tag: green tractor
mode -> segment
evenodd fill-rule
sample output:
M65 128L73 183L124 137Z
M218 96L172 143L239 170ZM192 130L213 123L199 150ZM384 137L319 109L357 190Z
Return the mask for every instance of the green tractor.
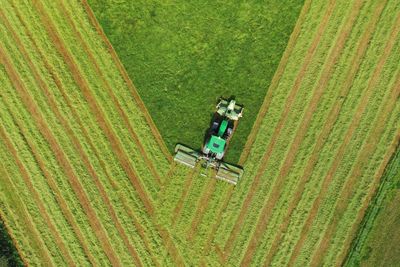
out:
M174 160L187 166L194 168L199 163L206 169L211 168L216 170L215 177L235 185L241 177L243 173L243 168L223 162L223 158L227 149L230 140L237 126L239 118L242 117L243 107L236 104L235 100L229 100L221 99L217 105L215 113L210 127L207 132L201 151L196 151L179 143L175 148L175 155Z

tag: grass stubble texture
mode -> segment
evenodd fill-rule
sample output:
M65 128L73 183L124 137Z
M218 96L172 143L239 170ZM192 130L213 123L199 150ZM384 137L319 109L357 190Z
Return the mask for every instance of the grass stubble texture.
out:
M171 153L177 143L183 143L197 149L202 145L204 134L209 125L218 98L235 96L238 103L245 105L244 115L231 142L225 159L234 163L238 160L275 71L277 67L304 0L286 1L269 0L265 1L241 1L237 2L217 1L128 1L118 4L108 0L88 0L89 3L107 36L115 49L157 125Z
M46 0L29 3L14 1L5 2L0 12L0 80L1 84L0 135L0 214L24 263L31 265L109 265L178 266L183 264L197 266L286 266L337 266L344 262L350 249L359 249L361 245L352 245L354 238L382 241L365 237L364 231L357 231L360 224L372 229L382 218L371 223L362 223L365 214L371 218L368 206L376 191L380 195L387 179L382 175L399 142L400 46L400 11L397 1L306 1L269 87L253 127L240 158L246 172L237 187L202 176L201 168L189 169L171 162L165 146L141 101L96 21L87 2ZM161 8L148 9L145 2L143 12L154 19L160 16ZM142 19L130 22L140 30ZM188 74L188 83L199 79ZM176 5L164 4L166 9L176 9ZM198 49L207 49L205 40ZM248 60L243 54L238 60ZM204 100L196 97L196 104Z
M1 79L2 83L1 100L2 163L10 179L2 181L2 201L7 225L16 241L22 257L34 266L43 261L51 265L89 264L99 265L108 264L124 265L128 264L149 265L171 260L162 244L169 233L160 236L161 228L155 226L152 202L160 187L158 178L163 176L168 168L169 155L164 155L151 130L152 125L145 118L146 111L140 109L140 101L130 95L132 89L126 83L109 51L90 22L83 5L74 1L60 2L48 1L27 3L9 1L1 9ZM14 196L15 203L21 203L22 207L14 210L9 194L14 190L19 193ZM112 90L105 90L112 80ZM135 142L135 138L144 139L141 143Z

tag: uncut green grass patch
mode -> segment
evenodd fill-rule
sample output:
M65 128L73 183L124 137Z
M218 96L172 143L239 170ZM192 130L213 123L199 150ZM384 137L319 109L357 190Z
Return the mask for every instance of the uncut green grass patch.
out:
M347 266L376 266L383 262L390 266L394 266L400 262L398 244L396 240L400 240L399 221L398 223L399 213L398 205L400 198L400 149L398 148L390 163L389 163L382 178L382 182L378 190L376 195L370 205L362 222L357 236L353 242L352 248L344 265Z
M198 149L203 141L204 131L208 128L214 104L220 96L235 96L238 102L245 105L245 113L233 138L226 159L230 161L237 161L282 54L304 0L288 1L269 0L265 2L243 1L237 3L209 1L151 1L134 1L115 4L110 0L89 0L90 5L132 79L171 152L178 141Z
M22 267L23 265L21 258L13 244L10 236L5 227L4 223L0 218L0 264Z

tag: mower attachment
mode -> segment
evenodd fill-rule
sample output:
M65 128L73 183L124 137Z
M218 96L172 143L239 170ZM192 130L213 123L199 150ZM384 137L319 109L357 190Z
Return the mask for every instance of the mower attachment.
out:
M238 181L241 177L243 173L243 169L239 167L223 162L221 162L218 169L216 176L216 178L223 180L232 184L236 185Z
M175 151L176 153L174 157L174 161L176 161L192 168L194 168L199 158L199 153L196 151L190 148L180 144L177 144L175 148Z

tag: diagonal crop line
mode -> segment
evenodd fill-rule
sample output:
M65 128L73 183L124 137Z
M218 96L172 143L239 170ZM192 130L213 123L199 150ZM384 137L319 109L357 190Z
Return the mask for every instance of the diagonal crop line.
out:
M122 146L112 130L110 123L106 120L100 107L93 97L90 92L89 85L80 72L73 57L68 50L57 32L53 23L45 12L40 1L34 1L34 5L38 12L45 27L57 50L63 57L70 70L75 81L79 86L81 88L88 103L96 117L100 126L106 134L115 152L119 157L122 165L132 184L136 190L147 211L151 216L154 212L154 208L149 197L145 191L143 186L139 180L136 173L130 164L128 158L123 152Z
M333 214L333 221L330 223L321 240L322 242L314 252L310 264L314 266L320 263L328 247L333 234L333 232L337 224L335 220L342 214L346 206L346 203L350 195L354 193L355 186L350 186L357 183L357 180L361 175L363 167L368 161L369 157L371 157L375 149L385 128L385 124L389 118L386 114L391 114L395 107L396 102L400 94L400 74L399 74L396 82L386 100L383 105L377 118L381 118L376 123L372 129L372 133L371 133L361 149L357 158L357 165L354 166L352 171L342 188L341 192L335 207ZM391 154L386 157L390 158ZM348 188L351 190L346 190Z
M304 190L305 185L309 177L315 166L322 148L326 139L335 123L344 101L338 101L338 103L333 106L329 113L326 123L317 138L316 144L307 163L306 167L300 179L295 192L295 196L293 197L288 210L285 216L284 222L280 227L268 253L263 265L265 266L269 266L273 256L276 252L282 236L282 234L289 225L291 215L293 211L300 199ZM384 6L384 2L376 11L374 18L368 26L361 39L355 55L351 61L351 66L359 66L355 68L352 68L348 74L341 91L339 95L346 97L351 87L352 82L354 79L367 49L369 41L378 21Z
M73 229L87 257L91 264L95 264L95 260L93 255L88 248L88 245L82 234L81 230L78 227L73 215L66 202L62 196L62 194L58 188L51 174L47 170L38 150L30 141L29 138L24 138L31 151L41 171L45 177L48 184L55 195L57 202L60 206L61 210L69 224ZM22 136L26 136L25 128L22 123L17 117L13 116L13 120L21 132ZM19 157L15 157L16 159Z
M4 128L0 124L0 135L2 142L6 145L7 149L13 156L19 172L22 177L24 182L33 196L38 207L39 211L43 217L47 219L49 223L49 227L52 228L53 235L55 235L56 241L62 251L67 258L67 262L70 262L71 257L67 251L59 235L57 235L57 231L53 232L54 224L48 219L48 215L38 193L35 189L31 181L31 177L30 177L26 168L19 158L17 152L9 139L6 135ZM34 224L31 216L24 203L20 197L15 193L15 197L18 202L21 202L23 209L19 212L25 213L24 220L26 225L33 234L38 250L41 256L46 262L50 263L52 262L51 257L48 250L46 245L41 236L37 228ZM10 186L12 188L17 192L16 188L6 169L2 163L0 163L1 171L0 175L3 179L7 179ZM20 251L19 247L16 244L16 248ZM12 233L12 230L7 232Z
M280 196L284 181L288 173L294 162L296 155L301 143L305 136L308 127L322 95L326 87L327 82L331 77L335 65L340 56L350 32L350 30L355 22L362 5L362 1L356 1L353 6L345 24L344 28L341 29L341 33L336 42L332 51L329 55L327 60L329 64L324 63L324 68L315 90L313 90L313 96L306 110L295 137L289 149L290 153L286 158L279 172L277 180L275 182L270 196L265 203L260 214L256 228L252 236L241 263L242 266L249 264L260 241L260 237L265 230L274 207Z
M199 173L199 168L198 170L197 168L192 171L186 176L186 182L185 182L183 191L179 200L173 211L171 218L171 222L172 228L174 228L179 219L184 204L187 196L192 187L193 181L195 176L196 177Z
M57 73L53 67L49 63L47 59L44 55L42 51L38 46L36 42L32 37L31 32L26 32L35 49L40 56L46 68L49 72L61 94L65 102L71 111L74 117L83 133L85 140L89 145L90 149L95 152L94 153L102 168L105 173L108 180L115 191L119 191L119 187L111 176L105 164L105 163L99 155L101 155L91 140L87 131L80 119L78 115L69 98L67 97L64 86L59 78ZM138 220L133 211L131 206L127 203L125 199L121 195L122 202L126 211L131 218L134 223L135 227L143 241L145 246L148 251L153 251L150 247L149 241L142 226L138 222ZM20 21L24 26L26 28L25 22L21 18L21 16L16 9L16 14ZM157 265L157 260L153 257L153 262Z
M314 202L311 210L303 228L301 232L301 238L297 242L294 249L289 262L289 265L293 265L295 259L300 252L301 248L305 241L307 235L306 234L311 226L312 221L316 217L318 209L323 197L325 196L328 186L331 182L334 174L338 168L339 164L342 159L348 144L352 136L360 121L360 119L367 106L369 97L372 95L373 89L382 70L384 64L389 56L394 44L394 40L389 40L386 44L383 54L372 76L369 81L369 82L360 102L360 104L356 113L353 117L350 128L346 132L344 140L341 145L338 152L334 157L334 161L323 181L322 190ZM396 36L400 29L396 24L392 30L392 35Z
M195 212L195 216L192 221L189 229L187 232L187 238L188 242L192 242L193 240L193 236L196 231L198 226L201 221L208 204L210 198L215 189L216 183L217 183L217 179L213 178L209 179L208 183L205 189L204 190L206 191L203 195L201 199L200 199Z
M42 116L35 105L34 102L17 73L4 52L5 51L0 47L0 53L1 61L4 63L6 70L25 105L32 115L41 133L48 141L53 151L55 156L69 178L72 187L76 190L76 194L89 217L94 219L89 221L94 229L98 230L96 232L107 255L112 263L120 265L117 255L114 252L103 227L97 218L96 214L78 179L74 170L59 144Z
M97 116L99 125L103 130L111 141L111 144L113 148L119 155L122 160L122 166L127 174L130 181L136 190L146 209L157 229L169 252L175 262L179 265L183 265L184 261L175 247L169 235L169 232L157 223L154 214L154 208L151 202L143 188L135 172L129 162L128 158L122 153L121 146L114 134L110 129L109 123L102 116ZM66 48L60 37L58 32L55 30L54 25L48 16L44 11L43 5L39 2L35 2L35 8L39 11L40 17L50 38L53 42L57 51L64 59L64 61L70 70L73 78L84 94L91 109L94 110L94 114L98 115L100 110L101 110L97 103L89 96L89 86L77 67L77 65L72 55Z
M78 139L75 135L68 122L61 113L53 96L51 95L50 90L45 82L41 77L38 72L36 68L20 40L11 26L4 18L3 14L0 9L0 16L5 23L8 28L12 31L13 38L19 49L23 55L29 66L39 86L46 96L49 102L50 109L52 110L61 123L67 134L81 157L82 160L94 181L96 186L98 189L103 200L107 207L107 209L126 246L130 252L135 261L137 265L141 265L139 257L135 249L129 241L127 236L107 195L104 188L101 183L99 178L96 172L91 164L89 159Z
M28 173L24 165L19 158L18 152L13 145L10 139L6 134L4 128L0 125L0 136L7 147L7 150L11 152L17 165L25 183L30 192L33 196L38 207L40 213L43 218L48 224L48 226L54 238L57 245L60 249L64 258L69 265L75 265L71 255L65 245L60 234L57 230L44 205L37 190L34 187L31 181L32 179ZM11 179L9 179L8 174L6 174L12 187L16 188ZM49 255L45 255L46 260L49 260ZM42 244L43 248L47 245ZM18 198L18 194L16 194ZM26 216L29 218L30 216ZM42 243L42 241L38 243ZM14 191L17 192L17 190ZM21 201L21 199L18 200Z
M379 185L382 181L381 180L382 176L390 163L391 160L396 153L399 148L400 140L400 131L398 131L396 136L394 140L386 154L374 178L372 189L371 189L366 197L365 205L361 209L356 219L357 223L352 226L351 233L346 239L345 244L343 251L339 257L338 256L337 264L344 266L347 257L349 257L353 250L350 245L357 236L357 231L363 228L361 222L366 215L367 209L371 203L372 199L379 189Z

